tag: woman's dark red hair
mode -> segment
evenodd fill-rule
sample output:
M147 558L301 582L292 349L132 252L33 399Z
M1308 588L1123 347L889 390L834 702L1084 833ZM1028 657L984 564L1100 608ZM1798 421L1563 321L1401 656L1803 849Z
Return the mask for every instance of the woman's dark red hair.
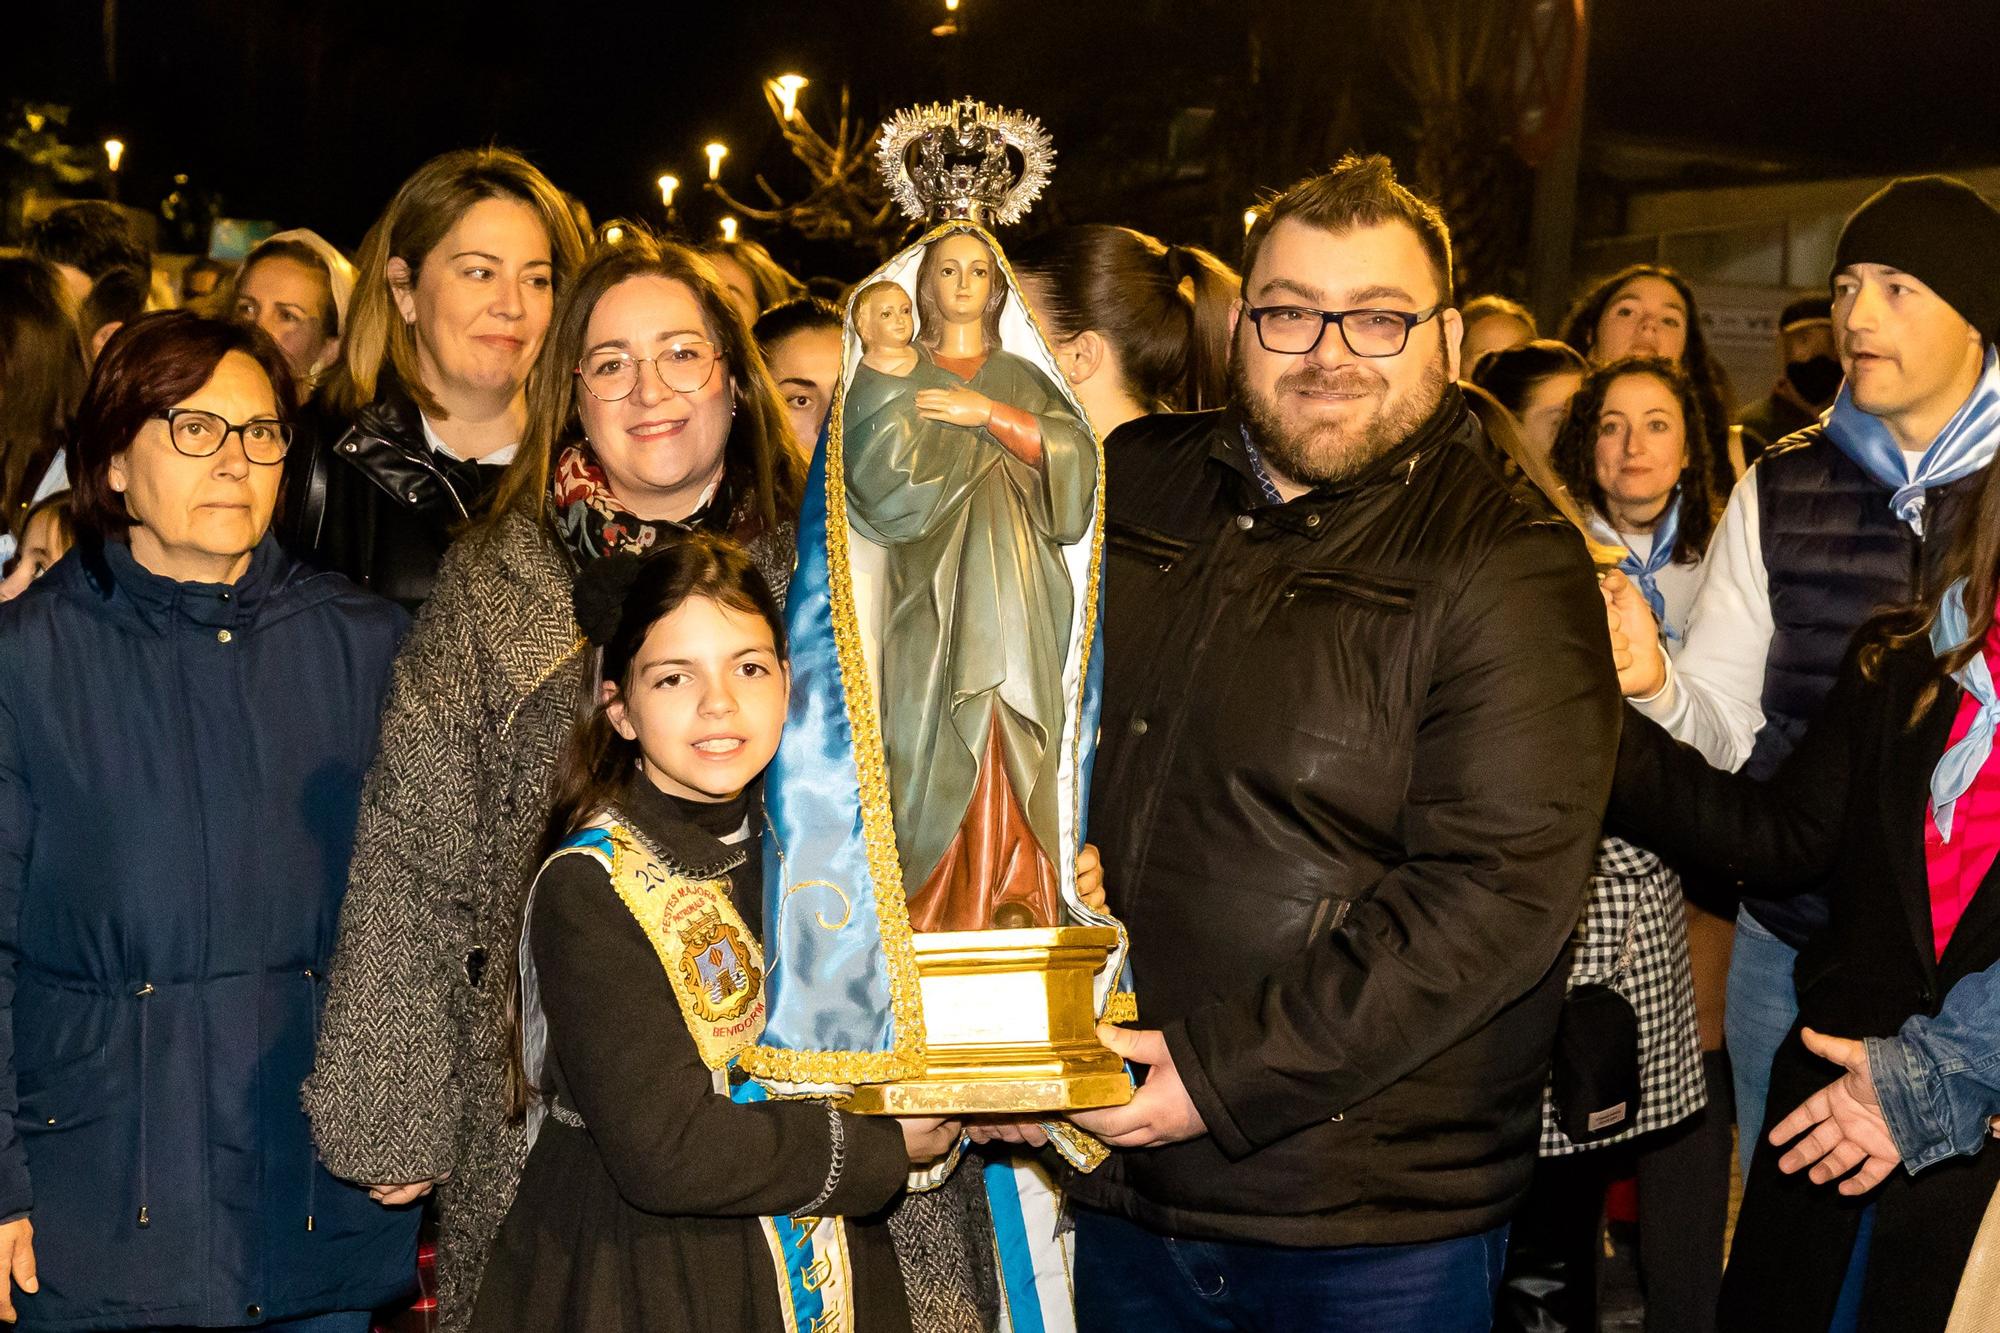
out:
M146 314L126 324L106 345L93 370L75 420L67 462L74 494L72 516L79 534L99 541L122 536L133 522L121 494L112 488L109 477L111 461L131 445L138 432L155 414L188 398L208 382L225 355L238 351L258 362L272 385L281 419L293 420L296 405L294 383L283 353L263 330L178 311Z

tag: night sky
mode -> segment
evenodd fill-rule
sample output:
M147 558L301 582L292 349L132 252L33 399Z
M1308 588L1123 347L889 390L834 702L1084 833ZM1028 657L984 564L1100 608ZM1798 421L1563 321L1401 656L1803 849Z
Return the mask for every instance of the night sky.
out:
M1119 0L963 0L961 36L933 38L943 0L733 0L701 6L458 0L119 0L118 84L106 85L97 0L41 0L12 6L0 45L0 86L8 95L68 102L93 137L115 131L128 140L127 200L150 203L178 170L224 195L230 213L314 226L350 247L408 169L440 149L491 140L521 148L598 214L658 215L654 178L669 168L690 183L702 176L700 145L714 137L732 145L727 181L747 197L752 165L790 192L802 184L764 109L756 81L789 70L812 78L804 104L820 120L847 81L864 116L962 91L1041 115L1063 153L1046 211L1073 220L1147 221L1119 213L1121 160L1147 157L1177 106L1218 106L1229 146L1256 133L1265 116L1250 79L1259 46L1294 64L1292 89L1311 88L1324 102L1285 111L1339 125L1326 144L1398 150L1415 116L1377 49L1390 0ZM1788 0L1599 0L1590 89L1590 132L1769 157L1820 173L1929 169L2000 161L2000 2L1799 3ZM1250 185L1274 186L1312 165L1306 148L1265 152L1221 193L1213 207L1231 214Z

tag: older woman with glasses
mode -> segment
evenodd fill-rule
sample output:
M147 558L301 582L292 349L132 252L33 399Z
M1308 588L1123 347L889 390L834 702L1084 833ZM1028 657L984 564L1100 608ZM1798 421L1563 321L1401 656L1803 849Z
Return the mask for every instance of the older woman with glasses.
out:
M0 1125L0 1315L27 1330L238 1326L362 1333L369 1309L398 1295L414 1273L415 1214L389 1210L319 1165L298 1093L311 1062L362 786L404 613L337 576L299 565L267 534L292 431L292 379L282 351L261 331L176 311L137 319L110 341L92 376L70 440L77 550L0 611L0 1106L11 1113Z

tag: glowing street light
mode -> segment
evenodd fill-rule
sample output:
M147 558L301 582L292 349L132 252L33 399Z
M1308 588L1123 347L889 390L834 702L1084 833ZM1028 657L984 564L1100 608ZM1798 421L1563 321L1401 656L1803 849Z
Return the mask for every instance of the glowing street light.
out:
M784 120L789 121L794 117L798 93L810 81L803 76L793 73L780 75L772 81L772 88L780 103Z
M732 216L723 216L719 223L722 235L724 241L732 243L737 240L738 228L738 220Z
M712 181L718 180L722 160L728 153L728 147L720 142L711 142L705 146L705 151L708 161L708 179Z
M674 196L680 182L677 177L671 174L663 174L658 179L657 184L660 191L663 206L668 209L672 209Z
M109 170L114 174L119 170L126 147L125 143L117 138L107 138L103 143L103 149L106 155Z

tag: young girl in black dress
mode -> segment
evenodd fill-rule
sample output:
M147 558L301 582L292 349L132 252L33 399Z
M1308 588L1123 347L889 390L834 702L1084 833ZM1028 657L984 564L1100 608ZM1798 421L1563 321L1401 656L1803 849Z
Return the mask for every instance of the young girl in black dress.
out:
M758 778L777 748L790 688L781 616L746 554L726 539L694 533L648 555L595 560L577 587L578 621L601 653L599 705L576 732L552 817L552 849L527 900L519 962L520 1098L533 1145L517 1195L493 1248L473 1317L477 1333L574 1329L598 1332L907 1330L911 1323L883 1212L903 1187L910 1167L940 1158L959 1138L954 1122L849 1116L817 1101L772 1101L731 1073L732 1058L759 1035L764 1017Z

